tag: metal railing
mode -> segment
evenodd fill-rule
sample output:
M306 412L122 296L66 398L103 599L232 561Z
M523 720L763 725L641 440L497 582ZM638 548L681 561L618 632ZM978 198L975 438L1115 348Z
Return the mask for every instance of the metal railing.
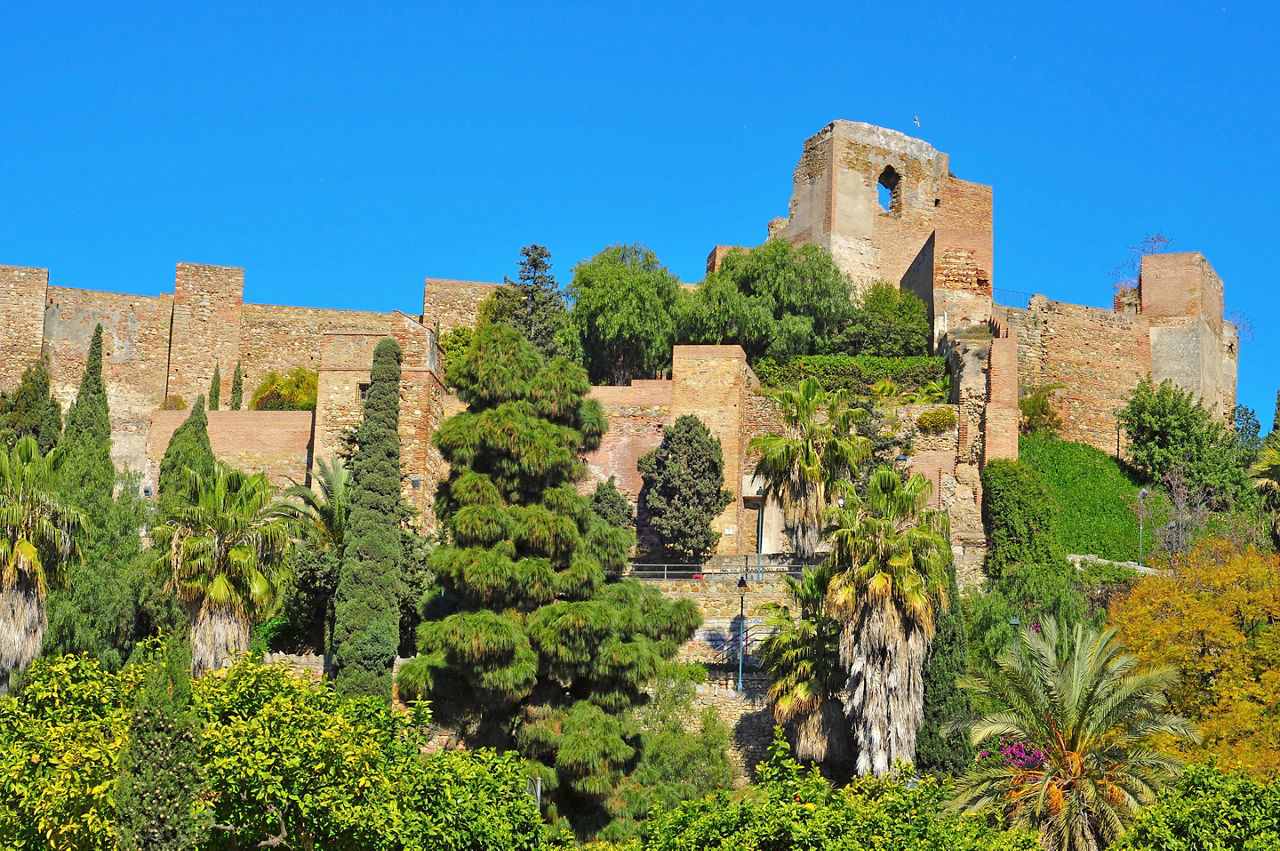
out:
M643 580L654 581L677 580L694 580L736 582L741 576L750 581L763 581L766 577L773 578L784 576L800 577L804 568L812 565L800 563L733 565L658 563L635 562L631 564L624 575Z
M1029 302L1033 295L1032 293L1000 288L993 288L993 300L996 304L1017 309L1021 309L1026 310L1029 306Z
M747 624L738 631L732 631L717 642L711 642L710 646L714 653L712 664L717 666L730 667L738 666L740 654L745 667L754 670L759 667L754 652L757 644L769 634L758 626Z

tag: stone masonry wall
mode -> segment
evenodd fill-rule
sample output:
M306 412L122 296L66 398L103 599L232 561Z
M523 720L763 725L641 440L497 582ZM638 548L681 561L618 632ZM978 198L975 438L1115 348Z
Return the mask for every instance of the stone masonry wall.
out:
M1135 385L1152 371L1152 348L1146 315L1133 315L1051 301L1038 294L1031 299L1028 310L1006 309L1007 323L1017 336L1019 384L1023 391L1032 386L1045 384L1062 385L1053 395L1053 404L1063 421L1062 439L1082 442L1113 454L1117 452L1118 436L1115 412Z
M25 369L40 359L41 353L45 295L48 282L48 270L13 266L0 266L0 372L0 388L10 390L17 386Z
M145 468L147 434L152 413L163 403L167 381L172 295L148 297L49 286L43 318L44 351L49 363L52 390L66 409L74 400L82 377L95 325L103 325L103 374L111 420L113 461L120 467L142 472Z
M208 412L208 431L212 450L219 459L246 472L267 474L273 485L285 487L306 482L310 465L313 413L303 411L238 411L220 410ZM174 431L190 415L189 411L160 411L152 413L147 442L147 465L142 484L156 485L160 462Z
M176 272L169 356L167 396L183 398L190 406L198 395L208 393L215 365L221 364L224 381L229 379L240 351L244 272L241 268L179 263Z
M437 324L442 334L460 326L471 326L475 324L480 303L497 289L502 284L431 278L427 278L424 283L423 310L423 324L434 328Z

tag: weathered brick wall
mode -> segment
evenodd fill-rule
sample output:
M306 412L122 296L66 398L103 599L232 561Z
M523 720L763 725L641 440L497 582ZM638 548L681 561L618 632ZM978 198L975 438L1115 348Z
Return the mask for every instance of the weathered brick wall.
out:
M268 371L284 374L296 368L319 369L323 336L330 331L347 330L389 334L392 326L392 314L373 312L246 304L242 307L240 359L244 373L244 402L247 406L251 395ZM221 373L223 385L222 396L224 404L229 402L231 382L235 363L223 363Z
M112 457L117 466L139 472L145 469L147 434L152 413L163 403L167 380L172 296L146 297L49 286L43 326L44 350L49 362L52 390L66 408L74 400L84 369L93 331L99 322L103 327L103 373L112 427Z
M708 256L706 264L706 274L709 276L719 269L725 257L731 253L747 251L744 246L716 245Z
M427 278L424 283L423 310L423 324L433 328L437 325L442 334L458 326L474 326L480 303L497 289L502 284L431 278Z
M265 472L273 485L283 488L306 482L310 463L313 416L311 412L285 411L220 411L208 411L208 431L212 450L219 459L248 473ZM160 462L174 431L190 415L189 411L161 411L152 413L147 443L147 466L143 483L154 485L158 479Z
M983 464L996 458L1016 460L1018 456L1018 441L1020 424L1017 333L1002 317L991 321L995 336L991 343L987 376L987 398L983 416Z
M1039 384L1062 384L1053 397L1054 406L1064 421L1062 438L1089 444L1113 454L1117 451L1117 429L1115 411L1124 405L1125 398L1139 380L1152 372L1152 346L1147 317L1051 301L1039 295L1032 297L1028 310L1006 309L1008 325L1017 333L1019 382L1022 389Z
M17 385L24 370L40 358L41 352L45 297L49 270L14 266L0 266L0 364L0 389L11 390Z
M840 267L860 282L883 279L899 285L917 262L933 231L941 229L949 236L939 246L969 249L989 278L993 263L992 234L992 197L990 187L959 180L949 175L949 157L926 143L897 132L857 122L835 121L807 141L793 177L793 191L788 217L770 223L770 235L780 235L794 243L813 242L830 250ZM889 212L880 207L877 195L880 178L891 168L897 179Z
M614 476L619 489L634 506L637 502L642 483L637 464L639 458L660 444L664 426L672 420L671 413L672 381L635 381L630 387L601 386L593 388L591 396L601 403L609 423L609 430L604 436L598 449L588 455L589 489L594 489L596 483Z
M169 359L167 395L183 398L190 405L198 395L208 393L215 365L221 364L224 381L229 379L240 351L244 272L241 268L184 263L178 263L176 272Z
M943 247L936 253L933 288L935 339L950 330L986 323L992 316L992 287L989 273L977 264L973 250L965 248Z

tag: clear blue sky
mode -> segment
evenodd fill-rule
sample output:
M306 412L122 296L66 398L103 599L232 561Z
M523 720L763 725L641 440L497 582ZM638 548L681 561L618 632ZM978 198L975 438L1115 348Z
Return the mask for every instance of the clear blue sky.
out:
M1240 395L1269 427L1276 385L1274 345L1280 341L1280 300L1275 296L1280 66L1280 3L1211 2L1056 4L830 4L686 3L667 4L347 3L98 4L9 2L0 11L0 263L48 267L57 285L151 294L170 290L178 260L244 266L248 301L418 311L424 276L493 280L514 274L520 246L546 243L563 282L576 262L615 241L644 242L685 280L700 280L707 252L717 243L758 244L769 219L786 213L791 176L803 139L837 117L865 121L917 135L949 154L957 176L995 186L996 286L1101 306L1110 305L1109 273L1148 232L1172 236L1171 250L1202 250L1226 282L1228 308L1250 316L1254 336L1242 344Z

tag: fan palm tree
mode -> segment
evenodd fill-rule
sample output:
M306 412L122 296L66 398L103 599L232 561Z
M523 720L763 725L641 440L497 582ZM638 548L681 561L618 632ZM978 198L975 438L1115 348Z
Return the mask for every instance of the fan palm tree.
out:
M883 465L873 473L862 496L845 482L843 503L830 509L833 576L830 592L832 610L844 619L840 641L841 658L847 672L846 699L858 774L885 775L898 760L914 761L917 729L923 716L923 670L935 626L935 607L946 604L947 565L951 555L946 512L925 510L932 491L931 483L918 473L905 483L894 469Z
M1249 470L1249 475L1253 478L1255 487L1263 498L1264 505L1272 517L1272 535L1280 540L1280 447L1271 443L1269 438L1260 451L1254 463Z
M795 610L785 603L770 603L761 607L765 627L772 632L759 646L760 664L772 681L768 690L776 720L783 724L794 724L795 753L799 759L831 764L843 762L847 758L848 738L842 704L842 693L847 677L840 661L839 646L840 624L828 611L827 599L832 570L828 563L816 568L805 569L800 580L785 576L786 595Z
M273 514L289 519L303 528L320 549L341 548L349 509L351 475L342 458L335 455L328 461L318 459L315 479L318 489L295 484L286 491L283 499L274 505Z
M168 576L168 587L186 604L191 622L192 670L195 676L226 664L232 654L248 650L251 624L272 614L289 579L284 557L291 542L289 522L279 515L273 503L273 491L264 474L248 475L218 462L208 476L188 470L184 488L177 494L164 523L153 530L157 567Z
M1107 847L1123 834L1141 806L1148 804L1181 771L1181 762L1153 750L1152 737L1167 736L1194 742L1199 738L1191 722L1167 711L1166 691L1176 683L1177 675L1170 667L1139 668L1137 658L1124 652L1113 627L1102 632L1077 624L1070 633L1061 633L1054 619L1048 618L1036 629L1023 627L1016 646L1002 651L994 671L961 684L998 707L969 723L973 743L1006 741L1005 757L995 765L979 767L961 779L953 806L969 813L993 808L1005 814L1014 825L1041 830L1042 843L1052 851L1096 851ZM1022 744L1021 753L1010 757L1011 744Z
M57 479L64 455L55 447L42 456L34 437L21 437L10 451L0 450L0 694L7 694L10 672L23 669L40 653L46 628L46 597L50 584L56 581L63 565L79 555L77 539L86 526L79 511L60 501L56 491Z
M759 435L750 442L748 451L760 455L754 472L764 483L765 496L779 501L783 506L788 532L799 555L807 559L816 553L820 544L823 513L827 505L827 493L832 484L847 477L852 468L871 454L870 440L855 433L855 424L866 412L850 406L845 391L825 392L814 378L805 378L796 390L781 390L771 395L779 407L784 432Z

